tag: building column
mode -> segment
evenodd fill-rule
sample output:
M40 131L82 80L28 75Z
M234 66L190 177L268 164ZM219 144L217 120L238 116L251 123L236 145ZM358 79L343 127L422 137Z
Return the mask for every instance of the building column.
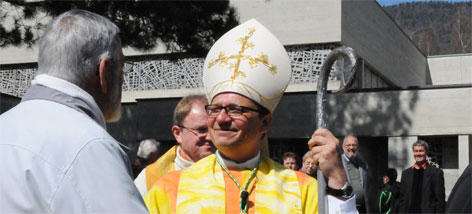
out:
M461 174L470 163L471 161L470 157L471 155L471 147L470 145L471 135L459 135L458 138L458 166L459 174Z
M397 181L400 181L401 177L401 172L405 169L410 166L414 163L414 159L413 155L412 146L415 141L419 138L416 136L412 136L410 137L389 137L388 142L388 167L396 169L398 174Z

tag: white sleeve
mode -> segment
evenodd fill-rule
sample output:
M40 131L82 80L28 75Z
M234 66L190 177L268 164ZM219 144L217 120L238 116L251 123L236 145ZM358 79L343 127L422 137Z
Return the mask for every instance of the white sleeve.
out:
M143 197L147 194L147 190L146 173L146 168L144 168L139 174L134 181L134 183L136 186L142 197L145 198Z
M142 198L132 180L130 166L128 158L115 141L107 138L93 140L89 142L82 148L80 152L74 159L71 164L66 170L67 171L61 183L51 198L51 210L55 213L148 213L147 209Z
M351 198L345 201L339 199L333 196L329 195L327 195L328 205L328 210L330 214L336 214L340 213L345 214L357 214L358 212L356 206L356 200L355 195Z

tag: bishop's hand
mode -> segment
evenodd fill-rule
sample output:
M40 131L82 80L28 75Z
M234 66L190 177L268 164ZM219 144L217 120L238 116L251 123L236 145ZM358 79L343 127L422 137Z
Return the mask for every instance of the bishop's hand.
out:
M311 139L308 141L308 145L312 153L313 157L314 164L319 166L325 177L328 179L327 184L330 188L335 189L340 189L346 184L347 180L346 174L342 164L340 152L341 148L339 144L339 140L327 129L319 129L314 132Z

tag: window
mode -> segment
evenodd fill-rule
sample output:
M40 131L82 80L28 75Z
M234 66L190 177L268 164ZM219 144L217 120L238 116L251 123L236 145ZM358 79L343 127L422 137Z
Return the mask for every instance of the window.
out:
M438 164L438 167L444 169L458 169L458 136L419 136L417 140L422 140L426 141L429 145L429 153L428 151L429 162Z

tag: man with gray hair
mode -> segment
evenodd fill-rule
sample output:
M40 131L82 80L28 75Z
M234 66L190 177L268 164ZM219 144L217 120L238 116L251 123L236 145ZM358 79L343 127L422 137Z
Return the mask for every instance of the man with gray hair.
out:
M358 141L357 137L351 135L347 135L344 139L342 147L343 149L342 159L343 165L347 175L348 180L351 185L356 196L356 205L359 213L370 213L369 201L368 199L367 188L368 184L367 180L368 176L367 174L368 170L368 166L366 162L360 157L358 150Z
M105 128L106 122L119 120L121 112L121 89L123 81L123 71L124 61L118 27L102 16L83 10L72 10L59 15L50 22L41 39L39 50L38 71L20 104L0 116L0 170L2 174L0 185L0 206L3 213L143 213L148 212L132 180L129 159L116 140L107 133Z
M160 142L157 141L153 139L148 139L141 141L139 148L138 146L137 156L147 161L147 164L153 163L157 158L159 152L160 146Z
M134 178L147 166L151 164L157 160L159 156L161 143L157 141L154 139L145 139L140 142L137 152L137 156L132 166Z
M427 163L428 144L422 140L417 140L412 146L415 162L412 167L410 167L402 172L401 180L400 195L398 206L398 213L444 213L445 209L445 191L443 171Z

